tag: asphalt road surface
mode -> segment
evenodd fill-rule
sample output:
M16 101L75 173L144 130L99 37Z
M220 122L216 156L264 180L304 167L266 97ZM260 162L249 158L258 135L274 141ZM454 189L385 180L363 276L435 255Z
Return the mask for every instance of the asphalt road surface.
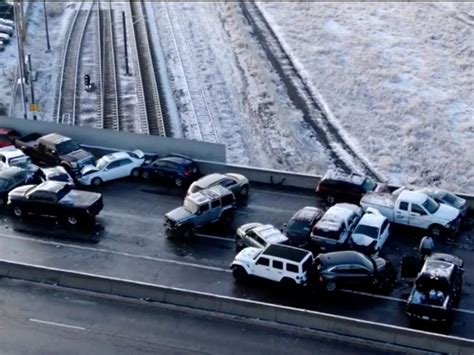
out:
M165 213L181 204L185 191L158 183L149 183L138 181L118 181L106 185L97 190L103 193L105 206L97 220L98 225L92 229L76 230L57 224L54 220L30 217L20 220L10 217L4 210L0 231L0 258L9 260L158 284L309 309L361 319L408 327L409 323L404 311L405 302L412 285L406 281L399 281L396 288L389 296L342 292L327 298L324 294L309 296L304 294L286 295L276 286L265 282L255 282L243 286L235 284L228 267L235 255L234 234L237 227L242 224L255 221L274 224L279 227L288 220L296 210L305 206L323 206L323 202L309 192L276 190L266 186L252 187L248 206L239 208L234 223L226 231L211 227L194 238L186 241L171 241L165 238L163 225ZM466 271L464 293L449 334L473 339L474 315L473 273L472 268L474 245L473 222L471 226L452 242L436 241L436 250L455 254L464 259ZM421 236L410 230L395 230L385 248L385 256L397 265L404 253L415 253ZM98 243L88 242L90 237L98 238Z
M246 322L237 318L223 317L212 313L162 305L123 301L114 297L101 297L90 293L69 291L51 286L41 286L21 281L3 280L0 284L1 313L0 328L0 353L9 354L154 354L314 354L317 348L317 354L347 354L350 348L350 354L388 353L363 344L357 345L319 337L315 332L299 332L292 328L257 322Z

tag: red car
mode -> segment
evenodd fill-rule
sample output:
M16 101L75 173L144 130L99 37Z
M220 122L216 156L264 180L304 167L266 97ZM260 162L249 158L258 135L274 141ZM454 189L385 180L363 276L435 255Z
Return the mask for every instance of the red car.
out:
M1 148L13 145L15 139L19 137L20 136L18 132L12 129L6 128L0 128L0 148Z

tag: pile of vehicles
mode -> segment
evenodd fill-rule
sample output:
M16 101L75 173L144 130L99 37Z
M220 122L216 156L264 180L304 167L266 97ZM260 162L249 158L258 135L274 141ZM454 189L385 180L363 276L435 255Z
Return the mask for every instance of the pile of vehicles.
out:
M10 42L10 37L14 35L15 29L15 24L12 20L0 17L0 51L4 50L6 45Z
M287 287L297 287L328 292L349 288L360 288L387 293L393 289L398 273L397 268L388 260L382 258L384 245L390 237L392 223L419 228L435 236L451 236L457 233L467 212L467 202L461 198L443 190L404 187L392 192L383 184L376 183L361 175L330 171L320 180L315 192L329 204L327 211L309 205L302 208L280 229L272 225L256 222L247 223L237 228L235 238L237 254L230 267L238 283L254 277L280 283ZM189 238L205 227L216 224L223 230L231 227L235 211L249 202L250 182L245 176L233 173L215 173L201 177L198 164L188 157L179 155L147 156L140 150L107 154L97 159L71 139L55 133L40 135L35 133L20 137L17 132L0 129L0 187L2 199L16 217L35 214L59 217L71 226L91 222L103 207L102 195L96 193L75 189L75 185L98 186L106 182L126 177L166 180L179 187L188 187L182 205L165 214L165 228L168 238ZM458 302L462 287L463 263L459 258L446 254L435 254L425 259L419 257L412 263L411 276L417 278L408 302L407 314L414 319L448 321L451 307Z

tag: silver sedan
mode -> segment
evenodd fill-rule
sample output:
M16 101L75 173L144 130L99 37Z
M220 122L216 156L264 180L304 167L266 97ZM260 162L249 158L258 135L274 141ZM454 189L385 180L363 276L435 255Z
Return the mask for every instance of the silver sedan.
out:
M221 174L219 173L214 173L205 176L192 183L189 188L187 192L188 195L199 191L206 188L218 185L225 187L233 192L238 202L242 203L246 203L248 199L249 189L249 180L244 176L240 174L232 173Z

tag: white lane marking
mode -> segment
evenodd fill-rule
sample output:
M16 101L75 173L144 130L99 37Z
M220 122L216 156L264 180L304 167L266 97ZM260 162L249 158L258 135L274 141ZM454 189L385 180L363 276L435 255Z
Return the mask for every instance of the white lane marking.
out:
M243 214L251 214L253 210L254 211L260 211L276 213L283 213L292 214L294 213L294 209L286 209L267 206L259 205L249 205L242 209L237 210L236 213Z
M174 260L168 259L159 258L143 255L104 249L76 245L64 243L41 240L27 237L19 236L7 235L0 232L0 237L6 237L4 238L23 240L45 245L60 246L68 248L80 250L84 250L101 253L108 254L124 256L132 258L140 259L178 265L191 267L198 268L215 271L230 273L231 270L222 268L198 264Z
M53 322L49 321L39 320L40 319L29 318L28 320L32 322L37 323L49 325L66 328L77 330L85 331L86 329L86 328L78 326L71 325L60 323Z
M224 237L219 237L217 236L204 234L196 233L195 236L212 239L228 242L234 243L236 241L232 238Z
M342 288L341 292L356 294L365 296L370 297L388 300L394 301L402 303L405 303L407 300L389 296L379 295L364 292L351 290L343 289ZM469 314L473 314L474 316L474 310L462 309L457 308L453 308L453 310L459 312Z

